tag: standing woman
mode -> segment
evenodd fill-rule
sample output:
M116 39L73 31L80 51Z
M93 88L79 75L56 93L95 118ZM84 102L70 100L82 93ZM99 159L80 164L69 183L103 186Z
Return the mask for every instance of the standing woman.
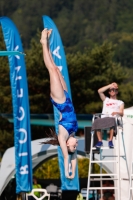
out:
M76 132L78 128L76 116L73 105L69 97L66 84L58 68L55 64L50 53L48 43L48 39L52 31L53 30L49 30L45 29L42 32L41 39L40 41L42 45L43 51L43 57L45 65L48 70L50 78L50 95L52 104L59 110L60 114L60 119L58 123L58 136L56 136L53 132L52 134L53 138L50 140L43 143L46 144L54 144L52 145L58 144L61 148L64 158L65 176L70 179L74 178L75 174L76 165L77 159L76 154L77 140L73 137ZM69 175L69 169L68 171L69 165L69 161L68 163L69 157L68 153L72 153L71 159L72 173L73 174Z

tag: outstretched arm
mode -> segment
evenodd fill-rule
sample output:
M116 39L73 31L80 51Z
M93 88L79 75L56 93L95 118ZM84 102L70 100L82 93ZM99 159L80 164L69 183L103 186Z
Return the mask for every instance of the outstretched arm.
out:
M59 131L58 138L60 145L64 158L64 162L65 174L66 178L73 179L75 175L75 171L77 162L77 155L75 151L71 156L71 160L72 174L73 175L69 176L69 158L68 151L66 143L66 140L65 133L61 132L61 134Z
M98 90L99 95L102 101L104 101L106 97L104 93L105 91L111 88L115 88L118 89L118 85L116 83L112 83L99 89Z
M75 173L77 162L77 155L76 150L72 155L71 160L72 174L71 176L68 176L68 178L73 179L75 177Z
M65 175L68 179L69 174L68 169L69 171L69 161L68 163L69 159L68 152L66 144L66 140L65 137L64 137L60 134L58 134L58 138L60 145L64 158L64 165L65 171Z

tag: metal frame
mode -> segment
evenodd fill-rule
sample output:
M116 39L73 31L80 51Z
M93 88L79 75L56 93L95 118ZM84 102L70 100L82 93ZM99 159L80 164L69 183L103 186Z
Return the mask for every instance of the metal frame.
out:
M99 161L95 160L92 160L92 155L94 150L97 148L93 147L94 140L94 136L95 132L93 130L91 133L91 137L90 154L90 158L89 165L88 176L87 191L86 200L88 200L89 196L89 190L94 190L101 189L101 198L103 194L102 190L105 189L114 189L116 194L116 189L117 191L117 195L116 199L119 200L121 199L120 184L121 179L120 176L120 157L126 158L125 159L127 165L127 163L125 149L124 145L123 130L123 126L122 117L118 115L115 119L116 120L117 128L117 134L116 138L117 146L117 150L115 146L114 151L114 155L109 156L105 156L108 157L113 157L116 159L114 160L103 160L106 157L104 156L102 154L102 150L105 149L111 149L108 147L101 147L99 150L100 155L100 159ZM113 174L114 173L108 174L102 174L102 164L106 162L114 162L116 165L116 171L118 168L118 172ZM100 163L100 174L92 174L91 171L91 164L93 164L94 163ZM115 180L115 185L117 186L111 187L102 187L102 181L105 180ZM100 176L100 178L97 178L93 179L93 181L100 180L100 187L92 187L90 188L91 177L97 177L95 176ZM119 135L121 130L122 137L122 141L124 149L124 155L120 155L120 139ZM93 123L96 117L102 115L101 113L96 113L98 114L93 115L93 118L92 123ZM103 178L104 176L108 176L107 175L112 177L114 178ZM128 174L129 176L129 171Z
M48 194L46 189L38 188L34 188L36 189L32 189L31 193L26 193L26 200L28 200L28 196L32 196L33 197L37 200L42 200L45 198L43 197L48 197L48 200L50 200L50 194ZM39 197L35 196L34 192L40 192L45 193L41 195L43 196Z

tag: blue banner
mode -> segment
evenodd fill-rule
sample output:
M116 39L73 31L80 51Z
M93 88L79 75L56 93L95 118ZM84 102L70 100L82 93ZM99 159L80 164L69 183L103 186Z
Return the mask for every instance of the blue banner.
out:
M24 57L23 55L9 55L8 57L10 68L10 76L12 95L13 112L14 120L14 136L15 150L16 172L16 193L32 191L32 169L31 142L30 120L29 107L29 101L28 97L27 80L26 71ZM18 51L23 52L23 50L19 34L17 29L13 23L9 18L5 17L1 17L0 20L4 37L4 40L6 45L7 51Z
M52 29L52 33L50 37L50 43L49 41L50 49L54 61L56 65L57 66L58 66L65 80L70 98L71 98L71 95L70 86L68 73L66 59L64 50L60 36L57 28L53 21L47 16L43 16L43 20L44 26L45 28ZM79 184L78 173L78 169L76 166L75 178L71 180L69 180L65 177L64 164L64 158L60 147L58 147L58 156L60 171L62 186L61 185L62 190L79 190ZM58 110L54 107L54 111L55 125L56 133L58 133L58 128L59 114Z

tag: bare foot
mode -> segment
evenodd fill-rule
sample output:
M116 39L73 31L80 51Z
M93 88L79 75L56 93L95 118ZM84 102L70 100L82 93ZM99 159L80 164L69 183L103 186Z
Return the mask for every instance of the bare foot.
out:
M48 31L46 27L42 32L40 42L42 44L46 44L48 39Z
M48 38L49 38L52 32L52 29L49 29L48 32Z

